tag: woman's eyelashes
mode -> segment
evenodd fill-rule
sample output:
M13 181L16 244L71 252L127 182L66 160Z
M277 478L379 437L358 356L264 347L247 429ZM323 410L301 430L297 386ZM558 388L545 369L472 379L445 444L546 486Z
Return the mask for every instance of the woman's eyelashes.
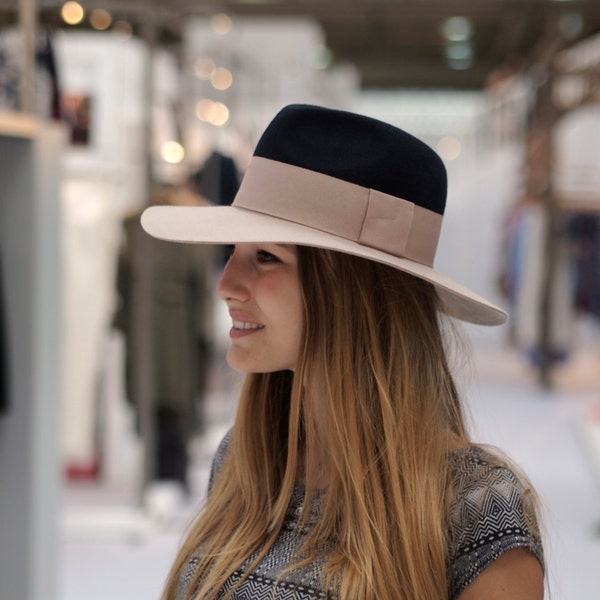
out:
M265 250L258 250L256 254L257 261L260 263L269 263L280 262L279 258L273 254Z
M244 255L248 260L252 260L259 264L266 264L283 262L280 257L272 253L261 248L254 250L246 249L233 245L227 245L225 252L226 262L228 262L235 256L240 256Z

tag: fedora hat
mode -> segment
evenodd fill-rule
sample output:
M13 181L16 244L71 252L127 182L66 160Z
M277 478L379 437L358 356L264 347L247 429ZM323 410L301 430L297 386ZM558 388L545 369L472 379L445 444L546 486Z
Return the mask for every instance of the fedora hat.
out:
M481 325L497 325L506 321L507 313L434 269L433 264L446 203L447 179L443 162L431 148L407 132L376 119L344 111L308 105L289 105L277 114L261 136L232 206L189 207L155 206L145 209L141 224L150 235L165 240L186 243L232 244L246 242L284 243L324 248L362 257L394 267L430 282L437 288L445 314Z

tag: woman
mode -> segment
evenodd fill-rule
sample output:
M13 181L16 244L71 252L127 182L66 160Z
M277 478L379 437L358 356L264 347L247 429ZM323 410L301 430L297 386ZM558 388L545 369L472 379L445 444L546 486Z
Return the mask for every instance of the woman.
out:
M233 206L196 209L157 207L146 210L142 225L153 236L180 242L235 244L216 291L228 306L232 321L228 363L246 374L235 425L223 441L215 458L207 502L179 552L165 589L164 599L242 598L283 600L325 598L395 600L485 599L537 600L543 597L543 559L532 490L500 458L470 442L446 354L446 315L475 323L493 325L506 321L506 313L432 269L445 204L447 175L440 159L429 147L403 131L367 117L313 106L291 105L278 114L261 137Z

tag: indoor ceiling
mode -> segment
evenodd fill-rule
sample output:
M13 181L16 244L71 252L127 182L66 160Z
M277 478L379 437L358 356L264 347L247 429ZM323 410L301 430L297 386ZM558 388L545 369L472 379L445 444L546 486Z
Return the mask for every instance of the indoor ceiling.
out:
M550 47L565 46L600 32L600 0L218 0L79 0L88 12L95 8L104 8L112 13L114 20L127 20L137 33L150 30L143 24L157 24L159 42L176 48L182 25L194 15L205 16L224 12L233 17L311 17L322 25L333 63L353 63L358 68L363 88L435 88L482 89L491 76L507 69L525 69L538 60ZM64 27L59 16L60 0L36 0L40 23L56 27ZM0 0L0 22L8 23L17 19L16 3L33 0ZM463 20L447 21L452 17L463 17ZM79 27L90 27L85 20Z

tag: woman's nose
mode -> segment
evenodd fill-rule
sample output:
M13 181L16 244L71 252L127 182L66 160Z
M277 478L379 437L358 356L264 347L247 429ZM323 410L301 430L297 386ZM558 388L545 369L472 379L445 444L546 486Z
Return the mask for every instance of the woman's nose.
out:
M249 290L244 275L243 266L240 259L234 252L231 256L226 264L220 279L217 284L216 288L217 294L220 299L225 301L232 300L244 301L248 299L249 295Z

